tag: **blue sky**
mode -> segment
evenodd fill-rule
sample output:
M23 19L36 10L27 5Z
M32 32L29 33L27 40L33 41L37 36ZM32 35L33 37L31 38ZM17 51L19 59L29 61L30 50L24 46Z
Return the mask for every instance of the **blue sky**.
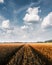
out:
M50 0L0 0L0 42L8 42L6 41L11 42L11 41L14 42L32 42L39 41L43 41L47 40L52 39L52 1Z

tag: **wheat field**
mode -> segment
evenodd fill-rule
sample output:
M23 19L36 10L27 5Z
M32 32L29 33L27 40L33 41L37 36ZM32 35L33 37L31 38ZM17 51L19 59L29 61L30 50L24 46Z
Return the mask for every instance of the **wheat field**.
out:
M52 65L52 43L0 43L0 65Z

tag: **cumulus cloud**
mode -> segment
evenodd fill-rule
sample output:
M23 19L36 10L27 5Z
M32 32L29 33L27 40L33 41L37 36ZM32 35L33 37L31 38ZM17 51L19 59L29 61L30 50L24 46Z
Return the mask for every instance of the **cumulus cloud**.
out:
M4 3L4 0L0 0L0 3Z
M29 27L25 25L20 27L22 28L20 29L28 29Z
M10 20L4 20L2 23L2 28L9 28L10 24Z
M44 29L52 27L52 12L50 12L43 20L42 24L41 25L42 28Z
M33 7L35 8L29 7L31 8L28 8L27 12L24 17L23 20L30 23L31 22L38 22L40 20L40 16L37 14L41 11L39 11L39 7Z

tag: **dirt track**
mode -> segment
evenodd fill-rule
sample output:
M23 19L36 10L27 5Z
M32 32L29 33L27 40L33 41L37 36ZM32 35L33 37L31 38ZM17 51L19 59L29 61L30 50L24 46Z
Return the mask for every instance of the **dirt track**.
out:
M25 45L21 48L14 54L6 65L52 65L52 63L44 56L39 52L31 47L32 46L26 45Z

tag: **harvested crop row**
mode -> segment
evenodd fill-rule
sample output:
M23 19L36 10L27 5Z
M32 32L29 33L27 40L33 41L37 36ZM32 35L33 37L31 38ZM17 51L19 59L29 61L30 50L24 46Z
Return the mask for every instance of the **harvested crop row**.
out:
M22 47L19 51L15 53L15 54L11 59L7 65L20 65L22 62L23 57L24 47Z

